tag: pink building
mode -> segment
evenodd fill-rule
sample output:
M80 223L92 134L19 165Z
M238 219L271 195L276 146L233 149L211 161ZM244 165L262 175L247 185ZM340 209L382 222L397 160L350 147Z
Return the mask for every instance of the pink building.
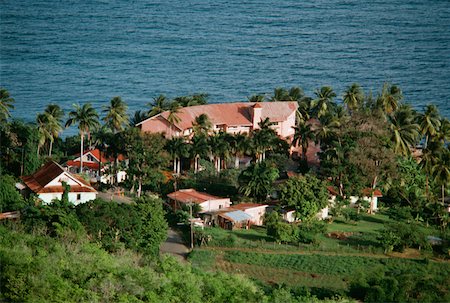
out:
M142 131L156 133L165 133L165 137L188 136L193 133L193 123L197 117L203 114L207 115L213 126L213 131L218 131L222 130L231 133L248 133L255 129L258 129L258 123L267 118L273 123L272 127L280 137L288 138L294 136L295 117L296 119L297 102L240 102L236 103L228 103L201 105L181 108L178 114L179 122L171 124L168 120L169 110L140 122L136 126L140 127Z

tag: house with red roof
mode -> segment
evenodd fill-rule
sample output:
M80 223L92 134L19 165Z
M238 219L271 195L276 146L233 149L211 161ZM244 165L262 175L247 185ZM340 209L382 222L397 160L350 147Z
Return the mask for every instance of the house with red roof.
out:
M98 149L93 149L85 151L82 157L83 161L83 172L87 172L91 178L91 182L101 182L106 184L113 183L116 179L118 184L126 179L126 173L123 169L118 171L114 176L108 172L113 164L115 159L111 157L106 157L106 154ZM81 157L78 153L75 158L66 162L63 166L67 167L68 171L73 173L77 173L80 171L81 161ZM118 158L119 163L123 163L127 164L126 158L122 155L119 155Z
M26 195L33 193L45 204L51 203L55 199L61 199L64 192L63 182L70 186L69 193L69 201L76 205L85 202L96 199L97 191L91 186L89 182L85 180L80 176L67 171L57 163L53 161L47 163L32 175L21 177L24 186L23 187Z
M197 204L200 206L201 209L200 213L205 212L218 210L228 208L231 204L230 198L223 198L211 195L203 192L199 192L194 189L182 189L175 192L171 193L167 195L170 200L173 209L181 209L182 205Z
M202 114L206 114L213 126L213 131L224 131L228 133L250 133L251 131L259 128L258 123L267 118L273 123L272 127L280 137L288 138L293 136L296 116L295 114L298 106L297 102L238 102L234 103L227 103L200 105L181 108L177 115L180 121L171 123L168 118L169 110L149 118L137 124L143 132L160 133L164 133L167 138L182 136L190 136L193 132L193 124L196 118Z

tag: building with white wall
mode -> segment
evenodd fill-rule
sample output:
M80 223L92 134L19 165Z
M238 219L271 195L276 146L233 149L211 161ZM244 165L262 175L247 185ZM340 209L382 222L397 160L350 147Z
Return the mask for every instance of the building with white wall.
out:
M228 208L231 204L230 198L223 198L211 195L203 192L199 192L194 189L183 189L178 191L168 194L168 198L171 200L173 209L181 209L182 205L197 204L201 207L200 213L218 210Z
M70 186L68 197L70 202L76 205L85 202L96 199L97 191L85 180L81 176L69 173L57 163L53 161L47 163L32 175L28 176L22 176L21 178L25 186L25 190L26 194L35 193L44 205L50 203L55 199L61 200L64 191L63 182Z

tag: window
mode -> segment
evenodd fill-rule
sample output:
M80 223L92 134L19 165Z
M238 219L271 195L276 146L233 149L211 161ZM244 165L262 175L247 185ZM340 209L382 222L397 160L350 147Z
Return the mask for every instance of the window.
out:
M77 200L81 200L81 194L77 194Z
M219 209L222 209L223 207L223 205L219 205Z

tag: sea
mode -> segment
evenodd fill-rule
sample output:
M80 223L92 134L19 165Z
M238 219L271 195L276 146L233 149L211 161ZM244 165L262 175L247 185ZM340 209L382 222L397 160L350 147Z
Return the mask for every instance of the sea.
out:
M241 101L254 94L271 94L275 87L301 86L307 95L313 96L316 89L326 85L333 87L337 94L337 101L341 102L344 90L354 82L359 83L366 91L376 95L385 81L401 86L405 101L420 111L428 103L437 104L443 116L450 117L450 0L444 0L318 0L314 1L274 0L194 0L174 1L112 0L59 1L55 0L0 0L0 85L8 90L15 101L14 117L30 121L50 103L57 103L68 112L73 104L91 102L100 112L113 96L120 96L128 103L130 112L148 109L147 103L160 94L166 94L169 98L197 93L208 93L210 103Z

